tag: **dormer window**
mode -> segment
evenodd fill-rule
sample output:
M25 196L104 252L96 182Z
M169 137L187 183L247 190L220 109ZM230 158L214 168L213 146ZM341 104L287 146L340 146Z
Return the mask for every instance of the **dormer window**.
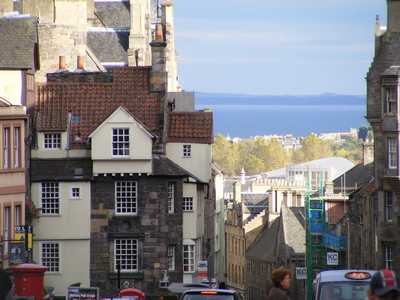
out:
M45 133L44 136L44 149L49 149L47 150L56 149L60 149L61 147L61 133Z
M183 157L186 158L190 158L191 156L191 145L183 145Z
M392 115L397 114L397 101L398 95L397 90L397 86L393 86L395 87L385 87L384 90L384 113L388 115Z
M130 152L129 151L130 145L129 128L114 128L113 131L112 141L112 145L113 155L116 156L129 156Z

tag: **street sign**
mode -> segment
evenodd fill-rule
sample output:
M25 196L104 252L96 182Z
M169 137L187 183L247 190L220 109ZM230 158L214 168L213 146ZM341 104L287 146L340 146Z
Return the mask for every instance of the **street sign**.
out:
M26 236L28 237L27 246L28 250L32 249L33 244L32 241L32 226L24 225L26 226L16 226L15 229L15 234L14 239L17 241L25 242Z
M296 279L301 280L306 280L307 278L307 269L304 267L296 267Z
M90 288L72 287L68 287L67 294L67 300L99 300L99 289L97 288Z
M337 252L327 252L327 265L331 266L335 266L339 265L339 253Z

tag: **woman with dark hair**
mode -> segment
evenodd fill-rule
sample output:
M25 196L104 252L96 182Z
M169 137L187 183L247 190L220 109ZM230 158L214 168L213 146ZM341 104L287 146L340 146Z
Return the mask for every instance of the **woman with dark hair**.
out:
M288 268L281 267L274 270L273 270L271 278L273 283L273 287L270 289L269 294L267 298L269 300L290 300L288 288L290 287L291 273Z

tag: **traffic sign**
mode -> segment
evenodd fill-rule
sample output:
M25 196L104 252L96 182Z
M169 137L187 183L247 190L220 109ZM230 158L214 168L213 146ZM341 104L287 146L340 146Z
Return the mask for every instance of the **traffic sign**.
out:
M327 252L327 265L331 266L335 266L339 265L339 253L337 252Z

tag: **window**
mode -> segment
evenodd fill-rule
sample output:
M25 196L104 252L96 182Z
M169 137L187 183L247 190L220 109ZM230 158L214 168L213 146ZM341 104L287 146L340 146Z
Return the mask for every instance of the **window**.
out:
M171 271L175 271L175 246L169 246L168 249L168 270Z
M121 272L138 272L138 241L134 239L117 239L114 243L114 269L117 273L119 267Z
M391 243L384 243L383 246L383 251L385 267L387 269L392 269L393 265L393 255L392 257L393 251L393 247Z
M71 192L70 195L71 199L80 199L80 188L76 187L72 187L74 188L71 188Z
M393 218L393 192L386 191L385 193L384 191L384 218L386 222L392 222Z
M389 88L385 88L384 95L384 113L389 114L396 114L397 112L397 87L387 87Z
M174 209L175 193L175 184L173 183L168 183L168 214L172 214L174 213Z
M14 164L14 168L20 168L21 166L21 149L20 142L21 136L20 132L21 132L19 127L15 127L14 130L13 152Z
M112 145L113 155L116 156L129 156L129 129L127 128L116 128L114 129L113 130L113 138Z
M45 133L44 136L44 148L47 149L60 149L61 147L61 134L59 133Z
M60 271L60 248L58 243L52 242L43 242L41 245L41 264L46 267L48 268L48 272L54 273Z
M15 226L18 226L22 225L22 207L21 205L17 205L16 204L14 213L15 215L15 221L14 219Z
M123 215L137 215L137 181L116 181L115 184L115 210L116 214Z
M42 215L55 215L60 213L60 209L59 188L59 184L56 182L43 182L41 185L41 205L42 209L41 211Z
M183 156L184 158L188 158L191 157L191 145L183 145Z
M11 231L12 233L11 226L11 207L4 207L3 210L3 238L7 240L10 240L11 238Z
M189 273L190 273L194 272L195 260L195 245L183 245L183 268L184 272Z
M193 211L193 198L191 197L184 197L183 200L183 211Z
M8 127L4 128L3 129L3 168L6 169L10 168L10 128Z
M393 169L397 168L397 142L396 138L388 138L388 165L389 169Z

